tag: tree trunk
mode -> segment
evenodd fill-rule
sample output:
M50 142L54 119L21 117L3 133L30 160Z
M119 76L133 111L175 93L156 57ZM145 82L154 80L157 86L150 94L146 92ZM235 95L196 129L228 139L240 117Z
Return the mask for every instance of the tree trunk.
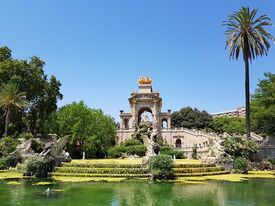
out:
M10 108L8 108L6 112L5 125L5 130L4 137L8 136L7 135L8 129L8 127L10 116Z
M244 50L245 55L244 59L245 63L245 105L246 113L245 111L246 117L246 133L247 139L251 139L250 133L251 133L250 116L250 93L249 76L249 66L248 51L248 47L246 46ZM248 41L247 43L245 40L245 44L246 44L246 42L248 46Z

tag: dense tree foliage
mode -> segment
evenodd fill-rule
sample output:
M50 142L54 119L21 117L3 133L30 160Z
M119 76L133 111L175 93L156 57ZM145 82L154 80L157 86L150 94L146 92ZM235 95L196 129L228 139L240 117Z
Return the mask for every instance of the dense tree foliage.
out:
M44 132L44 125L45 121L51 113L56 111L57 107L57 101L63 97L60 91L61 83L57 80L55 76L48 77L44 72L43 69L45 63L42 60L35 56L31 57L30 60L18 60L12 58L11 50L5 46L0 49L0 85L9 84L14 84L18 85L18 92L26 92L26 100L30 103L26 113L20 109L13 113L10 120L11 124L9 128L10 134L15 134L24 131L28 131L35 134ZM2 108L0 112L0 131L2 135L4 132L4 112Z
M8 136L6 137L4 137L0 139L0 157L5 156L3 157L8 156L8 154L14 151L19 142L18 140Z
M212 120L212 116L205 111L201 111L195 108L194 109L190 107L184 107L186 108L182 108L180 111L174 112L173 112L171 117L172 119L172 126L175 127L183 127L191 129L191 128L200 129L209 128Z
M245 64L245 88L246 122L246 130L247 138L250 138L250 98L249 67L249 63L257 57L260 56L267 55L268 51L270 47L270 41L274 42L275 39L266 29L267 26L272 26L270 18L266 15L257 16L258 9L251 10L247 7L242 7L239 11L235 12L231 15L228 16L228 20L224 21L223 25L227 27L225 32L226 40L226 47L229 48L229 53L230 59L238 59L240 53L244 54L243 55L243 59Z
M252 97L251 107L252 115L252 124L254 131L261 134L270 136L275 137L275 74L267 73L265 75L265 79L261 80L258 84L258 87Z
M228 117L224 116L226 117L217 117L213 118L213 121L211 127L216 133L220 133L220 134L225 132L232 135L233 134L245 134L245 120L244 118L236 117Z
M60 108L56 115L52 117L50 125L57 125L54 127L58 130L54 131L60 136L66 135L70 135L69 141L67 145L67 150L73 158L82 158L82 152L85 152L87 158L96 157L104 157L107 153L108 148L115 144L116 127L114 119L106 115L100 110L90 108L81 101L80 103L73 102L72 104L68 104Z

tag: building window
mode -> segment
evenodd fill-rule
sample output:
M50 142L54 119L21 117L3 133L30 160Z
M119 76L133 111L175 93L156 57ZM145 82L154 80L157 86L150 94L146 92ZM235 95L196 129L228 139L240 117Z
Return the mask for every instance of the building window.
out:
M127 130L129 129L129 120L128 119L124 119L124 129Z

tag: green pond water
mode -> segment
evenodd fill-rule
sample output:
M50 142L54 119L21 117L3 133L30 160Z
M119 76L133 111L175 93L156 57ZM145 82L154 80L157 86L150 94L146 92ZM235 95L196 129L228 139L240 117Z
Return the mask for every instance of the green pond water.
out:
M27 206L92 206L117 206L121 205L126 206L173 206L208 206L212 205L227 206L263 206L270 205L275 206L275 180L256 179L237 183L229 182L208 182L205 184L179 184L157 183L139 183L135 182L119 183L58 183L48 186L36 186L32 185L34 182L30 180L22 180L20 185L10 185L6 183L9 181L0 181L0 206L16 205ZM55 191L48 195L45 192L48 187Z

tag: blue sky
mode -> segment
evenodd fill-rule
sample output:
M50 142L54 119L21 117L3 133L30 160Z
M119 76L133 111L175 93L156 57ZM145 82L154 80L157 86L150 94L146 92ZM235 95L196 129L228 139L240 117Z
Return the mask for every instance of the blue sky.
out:
M74 1L70 0L26 1L0 0L0 46L6 45L12 49L14 58L26 59L34 55L38 56L46 62L45 69L47 74L54 74L62 83L61 90L65 98L59 102L59 106L75 101L83 100L89 106L93 108L100 108L117 119L121 109L129 110L128 99L131 92L137 89L137 80L139 76L152 76L154 89L160 92L163 99L163 110L170 109L174 111L186 106L190 106L206 110L211 113L230 109L244 105L244 66L242 59L238 61L229 61L228 52L225 48L224 28L220 25L228 16L242 6L259 7L259 14L267 14L275 21L275 2L258 0L226 0L193 1L175 0L108 0ZM259 78L263 78L263 72L275 72L275 45L272 46L268 57L259 58L251 64L251 92L255 89ZM269 31L275 35L275 30L273 26Z

